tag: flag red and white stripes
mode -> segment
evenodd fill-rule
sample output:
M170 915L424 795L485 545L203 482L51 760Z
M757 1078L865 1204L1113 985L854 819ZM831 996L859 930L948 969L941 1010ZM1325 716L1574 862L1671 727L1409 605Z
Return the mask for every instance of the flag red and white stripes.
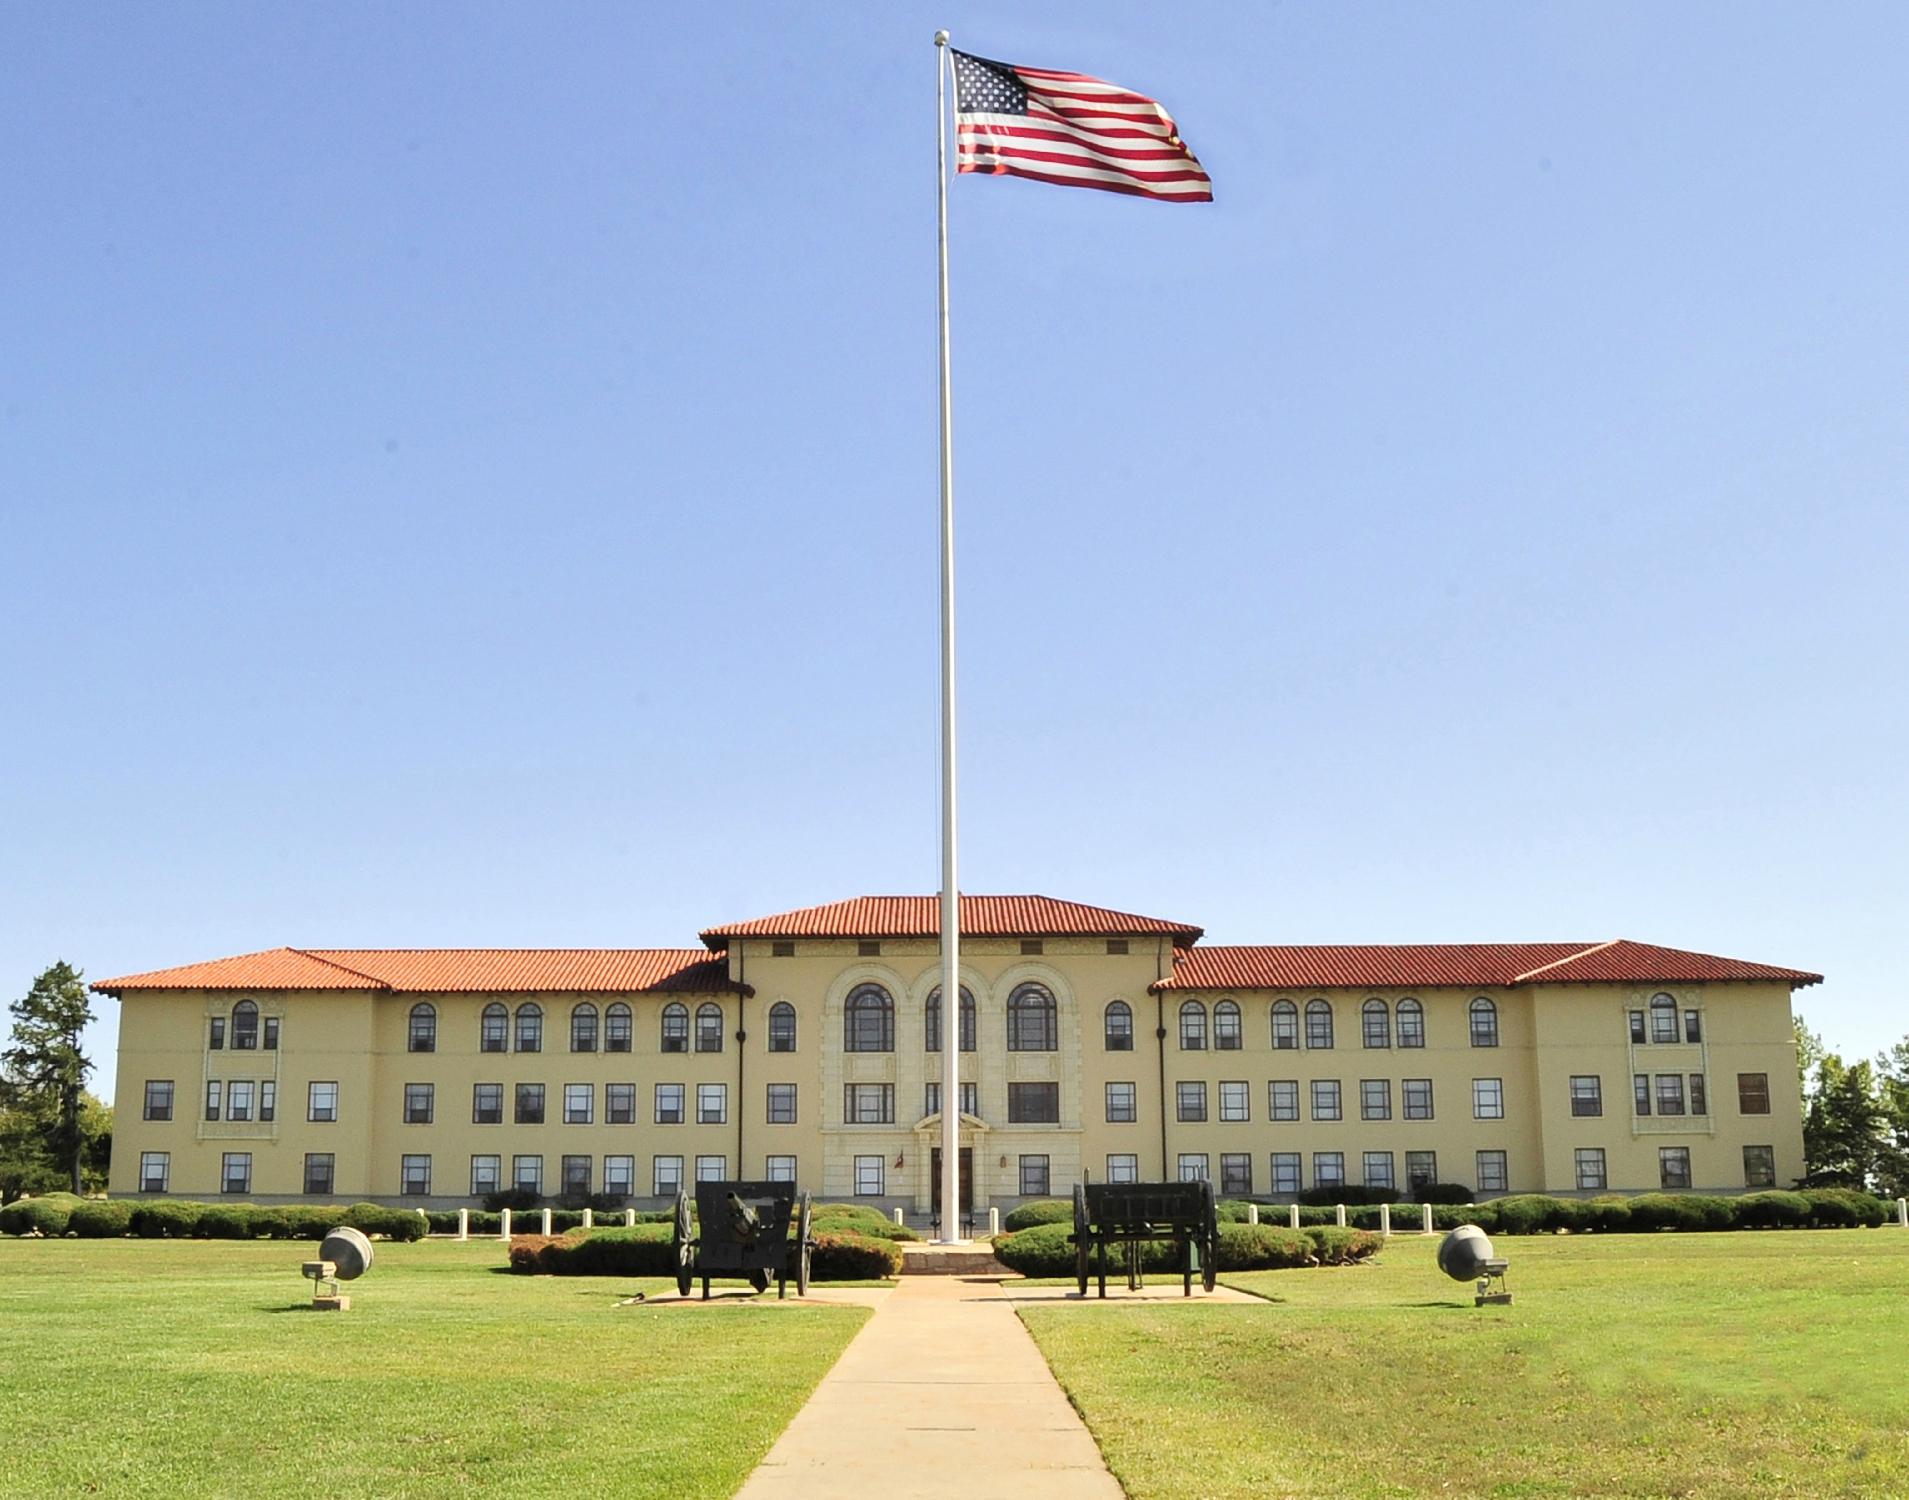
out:
M964 173L1012 174L1061 185L1100 189L1180 202L1212 201L1211 180L1178 134L1173 118L1158 101L1086 75L996 62L955 51L957 170Z

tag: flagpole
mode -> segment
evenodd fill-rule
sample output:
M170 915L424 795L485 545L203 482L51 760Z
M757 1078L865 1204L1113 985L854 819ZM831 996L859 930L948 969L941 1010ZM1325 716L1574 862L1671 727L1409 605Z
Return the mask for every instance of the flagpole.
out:
M941 776L941 1039L943 1056L940 1244L964 1244L960 1196L959 1153L960 1102L959 1083L960 1031L959 900L957 879L953 496L947 216L947 89L949 33L943 29L935 34L937 65L937 207L939 290L940 504L941 587L940 598Z

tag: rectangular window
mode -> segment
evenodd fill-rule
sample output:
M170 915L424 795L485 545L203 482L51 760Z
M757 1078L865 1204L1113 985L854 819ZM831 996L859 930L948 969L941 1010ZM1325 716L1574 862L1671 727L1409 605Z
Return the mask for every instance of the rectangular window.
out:
M1314 1080L1311 1085L1311 1116L1314 1121L1342 1119L1340 1084L1338 1080Z
M204 1118L210 1122L215 1122L221 1119L223 1083L220 1079L207 1080L205 1097Z
M169 1152L144 1152L140 1158L140 1191L162 1193L168 1192L169 1172Z
M1681 1074L1656 1075L1655 1105L1658 1116L1682 1116L1685 1112L1684 1081Z
M503 1120L503 1085L499 1083L478 1083L473 1087L473 1124L501 1124Z
M959 1086L960 1112L978 1118L978 1084L974 1082L962 1082ZM941 1106L941 1085L938 1081L926 1084L924 1116L939 1114Z
M1181 1153L1178 1157L1178 1179L1183 1182L1192 1182L1210 1179L1208 1157L1206 1153Z
M563 1196L570 1198L587 1197L591 1191L593 1172L593 1161L590 1155L563 1155L560 1166Z
M726 1156L718 1155L698 1155L695 1161L697 1182L717 1182L727 1178Z
M1661 1005L1654 1001L1651 1007L1651 1040L1653 1044L1665 1044L1676 1043L1678 1039L1678 1018L1676 1009L1666 996Z
M258 1117L261 1122L274 1122L276 1114L276 1097L277 1083L272 1080L263 1080L259 1087L259 1108Z
M1301 1190L1302 1157L1299 1153L1282 1153L1271 1154L1272 1193L1279 1196L1294 1196Z
M1130 1153L1118 1153L1106 1155L1106 1180L1110 1183L1120 1184L1135 1183L1139 1181L1138 1162L1138 1155Z
M1631 1044L1641 1045L1646 1043L1647 1038L1644 1012L1640 1009L1629 1011L1629 1031Z
M1698 1073L1688 1075L1690 1113L1694 1116L1707 1116L1707 1092L1705 1075Z
M1770 1113L1770 1094L1767 1073L1741 1073L1736 1076L1739 1095L1739 1113L1747 1115L1766 1115Z
M515 1105L514 1122L518 1124L541 1124L545 1122L545 1086L541 1084L520 1084L515 1087Z
M766 1158L767 1181L795 1183L797 1174L797 1158L792 1155L771 1155Z
M678 1155L653 1157L653 1197L674 1197L683 1185L683 1158Z
M1436 1158L1436 1153L1429 1151L1407 1151L1405 1155L1406 1186L1415 1190L1438 1182Z
M1252 1157L1245 1153L1222 1153L1220 1157L1220 1178L1219 1189L1221 1193L1234 1196L1246 1196L1252 1193Z
M634 1193L634 1155L612 1155L604 1157L603 1176L603 1190L606 1195L617 1198L626 1198Z
M1314 1152L1313 1157L1313 1178L1315 1187L1337 1187L1344 1185L1344 1156L1342 1152Z
M1275 1121L1296 1121L1300 1118L1299 1109L1299 1086L1296 1080L1277 1080L1269 1082L1269 1117Z
M1137 1119L1137 1088L1135 1082L1108 1082L1105 1086L1105 1117L1108 1123L1134 1123Z
M1019 1189L1021 1197L1043 1197L1049 1195L1049 1157L1044 1154L1021 1154L1018 1159Z
M1745 1145L1743 1149L1744 1181L1747 1188L1775 1187L1776 1175L1774 1149L1769 1145Z
M1687 1010L1683 1012L1684 1020L1685 1039L1687 1043L1696 1044L1702 1041L1701 1013L1696 1010Z
M427 1155L414 1155L408 1154L401 1157L401 1181L403 1194L409 1196L421 1196L430 1194L431 1172L431 1157Z
M1390 1189L1394 1186L1393 1169L1393 1153L1386 1151L1368 1151L1363 1154L1363 1182L1369 1187Z
M881 956L882 946L880 940L858 940L858 956L864 957Z
M672 1125L685 1123L685 1105L686 1085L679 1083L660 1083L655 1086L654 1107L655 1123Z
M279 1045L280 1023L280 1018L275 1016L265 1016L263 1020L263 1046L265 1050L277 1050Z
M1602 1117L1601 1075L1572 1075L1569 1082L1571 1106L1571 1114L1575 1117Z
M1059 1084L1051 1082L1010 1083L1008 1087L1008 1107L1010 1123L1060 1123Z
M226 1194L248 1194L251 1189L252 1156L248 1151L222 1154L221 1191Z
M1504 1192L1508 1190L1508 1168L1507 1153L1503 1150L1480 1150L1475 1153L1476 1189L1482 1192Z
M727 1119L726 1096L726 1083L705 1083L697 1085L697 1124L725 1124Z
M500 1191L501 1159L498 1155L473 1155L470 1159L470 1196L482 1198Z
M543 1188L543 1159L541 1155L519 1155L513 1157L512 1187L517 1191L541 1195Z
M633 1124L635 1120L636 1098L636 1086L632 1083L613 1083L605 1085L605 1121L610 1124Z
M335 1155L331 1153L307 1153L304 1157L303 1191L306 1195L327 1196L335 1192Z
M145 1084L143 1117L147 1121L170 1121L173 1116L173 1104L174 1084L172 1080L147 1080Z
M1404 1118L1408 1120L1430 1120L1434 1117L1432 1080L1426 1079L1404 1079L1401 1086Z
M1176 1084L1176 1118L1182 1122L1204 1122L1207 1118L1207 1105L1206 1086L1203 1081L1183 1081Z
M1250 1120L1250 1107L1249 1084L1244 1081L1222 1081L1219 1086L1219 1098L1220 1118L1221 1122L1240 1122Z
M767 1108L766 1119L769 1124L797 1124L797 1086L792 1083L769 1083L767 1087Z
M1576 1184L1579 1190L1603 1190L1607 1184L1605 1154L1603 1148L1577 1148L1574 1153Z
M1106 953L1111 956L1123 956L1129 954L1129 941L1125 939L1108 939L1106 943Z
M852 1083L845 1085L845 1122L853 1124L892 1124L894 1120L894 1090L892 1084L883 1083L863 1084Z
M587 1083L572 1083L564 1085L563 1106L563 1124L591 1124L594 1117L594 1086Z
M854 1158L855 1195L859 1196L878 1197L884 1194L884 1181L885 1157L878 1155L859 1155Z
M1691 1183L1689 1149L1685 1147L1659 1147L1660 1167L1660 1185L1665 1189L1689 1188Z
M791 940L773 940L771 946L771 957L794 957L796 953L796 944Z
M1474 1119L1504 1119L1504 1102L1502 1080L1498 1078L1473 1078L1472 1083Z
M222 1050L224 1046L226 1021L223 1017L215 1017L210 1020L208 1044L209 1050Z
M1389 1120L1392 1114L1390 1080L1361 1080L1360 1089L1361 1118L1367 1120Z
M1044 939L1021 939L1020 949L1022 956L1041 956L1044 952Z
M1645 1074L1636 1074L1633 1079L1634 1105L1634 1114L1639 1117L1648 1117L1651 1113L1651 1100L1649 1076Z
M227 1120L234 1122L250 1122L252 1115L254 1084L249 1080L233 1080L228 1084L227 1099Z
M407 1124L433 1124L434 1112L434 1085L427 1083L407 1083L404 1088L403 1122Z
M338 1084L334 1082L311 1082L308 1087L308 1122L333 1122L337 1121L338 1099Z

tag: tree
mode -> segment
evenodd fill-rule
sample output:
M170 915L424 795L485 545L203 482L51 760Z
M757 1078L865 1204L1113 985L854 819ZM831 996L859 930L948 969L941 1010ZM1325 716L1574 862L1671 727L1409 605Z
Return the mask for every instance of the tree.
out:
M1878 1154L1877 1177L1881 1190L1890 1197L1909 1197L1909 1036L1877 1059L1879 1101L1883 1116L1883 1137Z
M4 1059L9 1099L13 1107L41 1117L47 1129L46 1144L53 1161L67 1174L73 1193L84 1191L84 1137L81 1118L85 1078L94 1066L80 1049L81 1033L91 1017L90 1001L80 972L61 960L37 977L27 995L9 1006L13 1019L12 1043L0 1057Z
M1810 1093L1810 1077L1827 1053L1821 1036L1810 1030L1801 1014L1793 1014L1793 1028L1800 1095L1803 1100L1806 1114Z
M1836 1053L1825 1054L1816 1068L1816 1085L1804 1122L1804 1147L1809 1184L1866 1189L1877 1168L1883 1145L1885 1117L1871 1064L1864 1060L1848 1066Z

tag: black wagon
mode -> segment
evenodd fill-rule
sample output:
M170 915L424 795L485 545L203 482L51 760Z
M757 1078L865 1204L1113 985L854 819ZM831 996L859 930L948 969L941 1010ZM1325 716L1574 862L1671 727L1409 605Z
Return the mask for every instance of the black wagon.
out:
M799 1295L806 1295L809 1285L813 1243L810 1195L787 1182L749 1181L705 1181L696 1183L694 1218L688 1189L679 1189L675 1209L673 1245L679 1294L688 1297L693 1281L701 1279L704 1300L709 1299L711 1279L746 1279L757 1292L765 1292L773 1278L779 1298L786 1296L787 1281L794 1279Z
M1079 1292L1085 1296L1093 1261L1097 1263L1099 1296L1105 1298L1110 1246L1118 1246L1130 1290L1140 1289L1144 1243L1171 1240L1177 1245L1184 1295L1191 1295L1194 1274L1199 1274L1205 1291L1215 1289L1219 1239L1216 1200L1210 1180L1146 1183L1081 1183L1074 1188L1074 1243Z

